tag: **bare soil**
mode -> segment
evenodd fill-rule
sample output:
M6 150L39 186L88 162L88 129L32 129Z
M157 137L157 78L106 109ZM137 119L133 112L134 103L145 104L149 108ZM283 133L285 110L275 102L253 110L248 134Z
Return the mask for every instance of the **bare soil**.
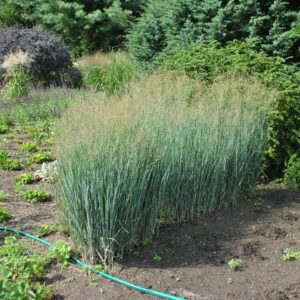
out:
M209 216L204 216L192 224L166 224L161 226L159 234L149 245L141 245L112 267L110 274L137 284L190 299L215 300L232 299L271 300L300 299L300 261L287 262L282 260L283 250L287 248L300 251L300 190L291 190L280 184L258 185L257 190L261 197L259 203L257 198L245 202L235 208L218 211ZM155 297L139 293L111 282L98 276L87 274L75 264L68 268L57 266L49 270L44 280L55 288L55 299L81 300L116 299L156 299ZM19 171L0 171L0 189L11 195L9 201L0 204L10 209L14 217L4 225L34 233L38 227L46 223L53 224L58 222L54 200L44 203L30 204L21 199L15 192L15 179L20 173L36 170L38 165ZM0 135L1 148L6 148L14 155L25 158L19 151L19 142L4 142ZM231 270L226 263L233 258L242 258L246 264L237 271ZM66 237L58 232L45 239L53 242ZM39 183L47 190L52 190L49 184ZM0 244L3 243L4 234L0 231ZM162 260L156 261L153 256L159 256Z

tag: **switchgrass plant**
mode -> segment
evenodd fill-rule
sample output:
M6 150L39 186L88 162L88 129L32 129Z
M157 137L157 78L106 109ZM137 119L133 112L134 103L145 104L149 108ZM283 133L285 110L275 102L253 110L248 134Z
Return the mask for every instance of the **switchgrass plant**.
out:
M132 85L127 93L108 101L104 98L71 106L61 120L57 147L58 169L59 205L64 222L69 226L72 239L84 255L95 260L100 259L105 263L112 263L114 256L122 256L124 251L139 241L151 238L158 228L160 217L176 221L190 221L216 208L232 206L248 196L254 187L261 170L262 159L266 143L266 112L274 93L254 81L234 78L219 79L209 87L185 77L176 77L166 74L150 76L147 80Z

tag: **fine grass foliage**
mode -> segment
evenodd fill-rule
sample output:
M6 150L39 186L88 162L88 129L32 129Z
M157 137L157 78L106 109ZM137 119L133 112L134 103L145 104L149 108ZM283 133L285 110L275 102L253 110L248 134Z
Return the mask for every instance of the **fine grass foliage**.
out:
M112 95L119 91L124 89L134 77L136 74L135 66L129 61L125 58L119 58L116 56L111 56L109 60L103 64L92 65L88 64L84 66L82 71L83 75L83 81L85 86L93 89L97 91L101 91L108 95Z
M24 96L28 95L29 91L30 78L29 78L27 70L31 63L33 61L31 57L28 53L21 50L16 51L18 52L8 54L4 57L3 62L1 67L6 71L6 87L8 95L11 100L15 100L19 99Z
M159 225L159 218L181 221L192 220L221 206L226 207L237 204L252 191L260 174L262 158L266 143L266 121L265 110L268 106L273 93L256 82L234 78L220 79L209 87L185 77L176 77L166 74L150 76L147 80L132 85L127 93L108 101L104 98L71 106L60 122L57 144L59 204L62 217L70 229L71 238L84 255L95 260L100 259L105 263L112 262L115 256L122 256L124 251L133 245L153 236Z

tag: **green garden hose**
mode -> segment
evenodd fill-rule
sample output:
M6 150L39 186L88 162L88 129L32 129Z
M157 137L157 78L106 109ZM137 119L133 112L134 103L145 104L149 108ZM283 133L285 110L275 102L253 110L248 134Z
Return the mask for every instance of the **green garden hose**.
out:
M131 283L115 277L106 273L97 271L95 270L91 267L87 265L77 258L73 256L69 258L75 262L75 263L84 268L105 278L117 283L138 291L162 298L174 300L185 300L187 299L183 298L164 293L159 291L154 290L145 288ZM15 233L25 236L31 239L41 243L51 248L57 249L56 248L56 246L50 243L43 239L37 237L28 233L8 227L4 226L0 226L0 231L3 231Z

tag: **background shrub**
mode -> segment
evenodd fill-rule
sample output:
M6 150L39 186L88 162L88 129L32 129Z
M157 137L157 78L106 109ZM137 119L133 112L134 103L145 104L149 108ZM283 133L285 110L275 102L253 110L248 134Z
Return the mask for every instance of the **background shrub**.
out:
M183 49L192 42L198 41L207 43L216 40L223 44L235 39L244 40L249 38L255 41L256 48L270 55L286 57L293 56L299 61L300 34L297 29L300 21L300 5L298 1L291 1L287 2L275 0L232 1L228 0L179 0L161 1L153 0L148 2L145 11L130 31L128 38L128 48L133 57L141 64L153 64L162 53L167 53L177 48Z
M289 187L294 188L300 188L300 160L297 156L293 156L290 160L286 169L284 173L284 181Z
M69 71L72 66L72 61L66 45L58 38L43 30L35 28L27 29L5 28L7 29L0 29L0 64L2 64L6 56L7 55L21 50L29 54L32 59L29 69L29 73L37 83L41 84L58 84L62 83L63 76ZM2 73L6 70L2 69Z
M147 0L118 0L114 1L108 0L103 1L93 0L75 0L71 1L65 0L0 0L1 9L0 14L0 26L22 26L31 27L35 25L46 29L60 36L71 47L73 56L85 54L96 49L107 50L117 47L122 47L124 42L125 34L131 24L141 12Z
M190 220L219 206L230 206L240 201L252 191L261 169L262 156L266 142L265 105L273 93L252 81L230 79L218 82L209 88L185 77L174 77L164 74L160 76L153 76L131 87L128 92L110 101L100 100L82 103L71 106L61 120L59 138L57 142L58 174L57 178L60 192L59 204L63 218L70 229L72 239L84 254L94 259L101 259L105 262L111 262L116 255L122 255L124 251L141 239L150 238L154 233L161 217L179 221Z
M231 73L258 78L266 85L277 89L279 93L276 96L276 106L269 119L269 146L266 155L266 173L271 177L278 177L283 175L283 171L292 154L296 153L300 155L300 92L299 88L300 78L300 68L296 65L287 65L284 59L279 57L269 57L265 53L256 51L255 46L251 41L246 42L232 41L223 47L219 42L213 42L209 44L197 43L192 44L184 50L179 50L171 54L167 55L161 63L162 68L178 73L183 73L195 79L201 80L211 83L221 74Z

